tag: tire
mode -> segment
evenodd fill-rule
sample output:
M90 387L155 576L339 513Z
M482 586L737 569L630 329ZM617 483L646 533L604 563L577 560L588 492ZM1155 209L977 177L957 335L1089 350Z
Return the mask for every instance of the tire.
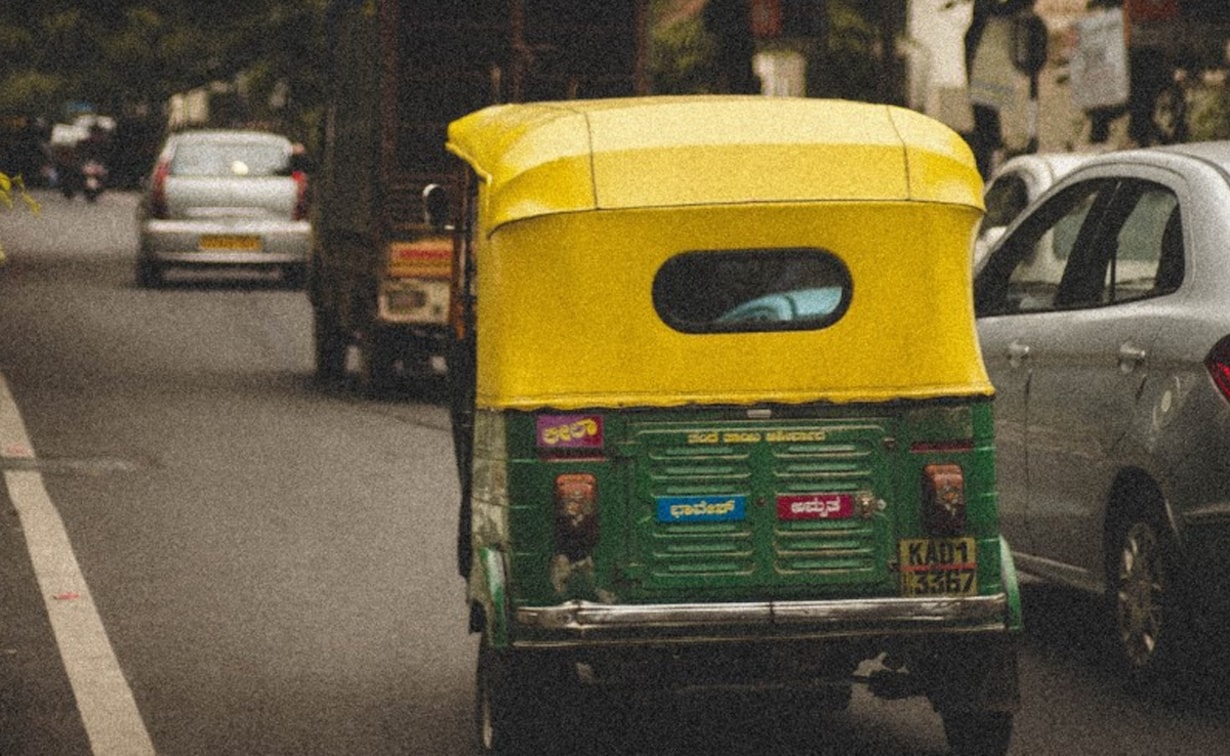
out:
M1125 519L1115 531L1108 567L1110 582L1108 590L1116 642L1121 664L1130 684L1150 684L1170 678L1181 668L1183 655L1191 636L1190 614L1179 589L1180 583L1172 537L1158 517L1140 513Z
M159 288L163 282L163 276L161 266L154 262L147 260L139 259L136 266L136 277L137 285L142 288Z
M378 395L389 391L396 385L398 377L396 365L399 356L397 340L379 331L369 331L359 345L360 360L359 371L359 385L363 392L369 395Z
M344 376L347 341L338 327L336 319L330 311L317 308L314 312L313 325L315 349L315 366L317 378L326 381L340 380Z
M545 715L549 705L547 698L552 695L545 678L536 667L510 652L493 649L485 638L480 646L476 678L475 733L479 753L506 756L517 754L542 754L549 751L552 740L550 723Z
M1013 728L1013 714L1005 712L997 712L962 710L955 710L942 713L943 726L953 756L1002 756L1008 752Z
M292 265L286 266L283 270L283 281L285 286L290 289L297 290L303 290L306 286L308 275L307 269L305 265Z
M475 728L476 742L481 754L507 754L515 752L513 748L517 739L515 729L516 725L515 700L511 694L506 667L500 654L484 641L479 650L476 678Z

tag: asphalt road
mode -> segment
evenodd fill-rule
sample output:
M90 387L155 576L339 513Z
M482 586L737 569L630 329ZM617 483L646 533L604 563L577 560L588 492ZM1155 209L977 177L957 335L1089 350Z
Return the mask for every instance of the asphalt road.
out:
M0 210L0 239L10 260L0 272L0 375L11 393L0 405L0 754L136 754L147 744L159 754L470 754L475 639L467 635L462 583L454 571L455 479L441 385L372 400L346 384L320 386L311 376L311 321L306 296L271 277L183 275L165 290L140 290L133 283L133 195L109 192L94 206L41 192L41 215ZM1012 754L1207 754L1225 751L1230 732L1223 677L1202 673L1165 692L1126 691L1109 668L1097 605L1083 596L1029 584L1022 660L1023 702ZM946 754L940 720L923 700L879 701L858 690L849 712L821 715L805 704L686 693L667 699L601 700L566 739L574 753L715 754ZM72 560L52 552L22 507L45 490L47 507L60 518ZM76 560L79 583L63 588L37 582L35 566ZM25 427L28 444L3 436L15 410ZM104 638L63 628L88 628L92 608ZM126 719L125 694L135 706Z

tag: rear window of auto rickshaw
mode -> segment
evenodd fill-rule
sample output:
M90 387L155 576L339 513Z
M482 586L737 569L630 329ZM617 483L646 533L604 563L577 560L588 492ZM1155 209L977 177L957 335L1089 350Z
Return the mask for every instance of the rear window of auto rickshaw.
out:
M851 274L839 258L826 250L815 248L785 248L687 251L671 257L658 269L653 282L653 303L658 316L674 330L692 334L822 329L838 321L848 308L852 292Z

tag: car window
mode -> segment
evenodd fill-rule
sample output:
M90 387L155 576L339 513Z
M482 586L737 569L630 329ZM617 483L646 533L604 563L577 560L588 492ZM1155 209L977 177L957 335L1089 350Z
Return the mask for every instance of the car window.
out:
M1064 192L1031 217L986 265L974 286L978 315L1044 311L1109 305L1175 291L1182 281L1184 252L1178 199L1172 190L1154 183L1140 180L1103 181L1081 183Z
M986 211L981 228L989 228L1007 226L1025 209L1029 201L1029 196L1027 184L1018 174L1005 174L994 180L984 196Z
M1094 180L1075 185L1058 194L1027 219L1010 238L1005 239L981 271L975 284L976 309L979 315L1048 311L1060 307L1069 307L1099 295L1075 276L1076 269L1069 270L1069 261L1077 259L1083 272L1095 261L1094 246L1098 232L1098 224L1115 186L1114 181ZM1095 277L1094 286L1100 288L1104 283Z
M1125 218L1116 235L1116 254L1109 273L1111 302L1128 301L1171 291L1177 288L1182 278L1183 264L1182 228L1177 197L1165 187L1142 183L1134 193Z
M665 323L676 330L687 333L705 333L821 329L837 321L847 309L852 292L851 278L844 264L832 253L821 249L793 248L789 249L758 249L684 252L669 259L656 273L652 294L655 309Z
M289 150L281 145L264 141L256 142L182 141L175 149L170 166L170 175L181 176L214 177L253 177L286 174L289 164Z

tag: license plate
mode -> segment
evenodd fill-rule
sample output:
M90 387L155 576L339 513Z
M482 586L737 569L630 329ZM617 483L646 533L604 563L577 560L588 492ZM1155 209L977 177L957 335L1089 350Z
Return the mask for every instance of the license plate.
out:
M906 597L936 595L977 595L977 570L976 541L971 537L953 537L949 538L933 538L903 539L899 541L899 559L902 595Z
M201 237L199 241L199 248L203 250L231 250L254 251L261 249L261 240L259 236L251 235L224 235L206 235Z

